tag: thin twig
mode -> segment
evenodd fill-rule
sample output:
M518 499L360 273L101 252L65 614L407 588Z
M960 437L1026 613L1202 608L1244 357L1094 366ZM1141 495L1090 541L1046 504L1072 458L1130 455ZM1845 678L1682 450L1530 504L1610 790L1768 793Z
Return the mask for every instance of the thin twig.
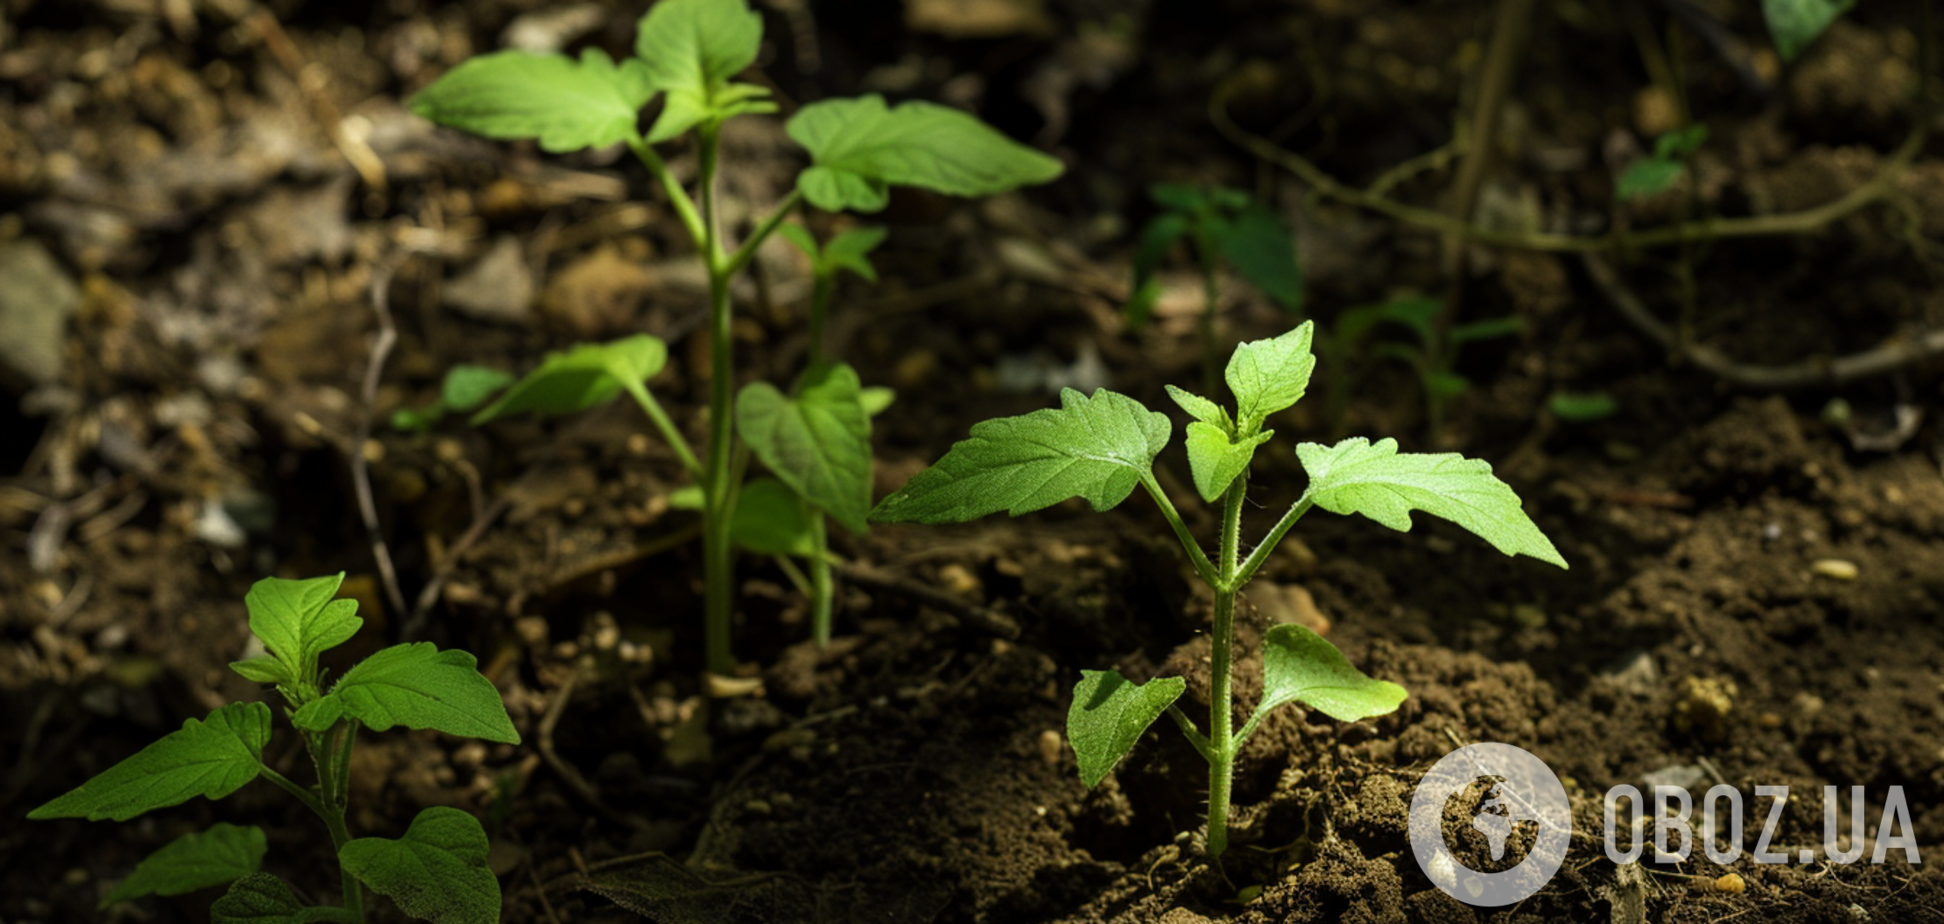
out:
M1918 362L1944 355L1944 330L1932 330L1911 338L1890 341L1868 351L1831 358L1817 358L1781 367L1738 363L1714 348L1700 343L1684 343L1674 330L1656 318L1624 284L1601 256L1583 253L1581 260L1591 278L1610 304L1637 328L1662 345L1669 353L1739 387L1762 391L1783 391L1839 384L1892 372Z
M401 635L401 641L412 641L417 639L422 631L432 608L438 601L443 588L465 553L483 537L491 526L511 505L511 498L503 496L488 507L480 511L467 530L447 551L432 577L419 594L405 623Z
M397 332L389 307L389 288L402 258L394 256L383 261L374 268L371 286L371 302L379 324L379 331L374 340L361 391L362 404L355 435L349 452L353 481L361 516L371 539L374 557L392 612L399 614L409 613L379 518L370 481L369 464L366 448L370 442L378 390L386 362L397 341Z
M895 573L887 572L865 564L852 562L836 565L838 572L851 581L891 592L943 610L976 629L1008 640L1017 639L1021 629L1013 619L986 607L969 602Z
M555 693L537 729L537 749L545 762L576 796L597 813L615 822L640 831L649 828L646 822L634 816L617 812L605 803L594 786L571 765L558 755L554 742L554 732L580 679L576 671Z
M1497 147L1494 142L1504 102L1521 58L1526 33L1529 27L1534 0L1499 0L1495 5L1494 23L1486 60L1483 66L1469 130L1469 146L1455 179L1450 207L1453 217L1469 225L1480 189ZM1455 278L1463 257L1464 238L1457 234L1447 234L1442 266L1447 278Z

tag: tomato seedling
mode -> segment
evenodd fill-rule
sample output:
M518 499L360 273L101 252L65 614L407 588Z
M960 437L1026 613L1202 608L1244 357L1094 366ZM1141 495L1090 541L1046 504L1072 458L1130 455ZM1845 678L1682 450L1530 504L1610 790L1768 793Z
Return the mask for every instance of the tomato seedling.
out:
M384 648L355 665L326 690L317 660L322 653L349 640L362 625L355 600L335 599L343 574L306 580L263 579L245 597L251 631L270 653L231 664L232 670L250 680L276 686L313 762L317 783L302 786L266 765L262 756L272 734L272 708L261 702L233 702L183 726L65 794L31 811L29 819L79 818L123 821L200 796L214 800L228 796L260 776L288 792L325 822L340 865L342 905L306 907L280 878L259 871L267 843L259 827L222 824L177 839L148 857L100 902L102 906L149 895L174 895L229 883L230 889L211 908L214 922L363 921L366 889L387 896L410 916L446 924L493 924L500 914L499 881L487 866L488 838L476 817L457 808L437 806L420 811L401 838L350 837L346 823L352 748L361 726L380 732L399 726L511 744L520 742L496 687L478 672L473 655L420 642Z
M1266 632L1263 645L1264 695L1239 731L1234 728L1231 698L1235 600L1298 520L1314 507L1338 514L1360 514L1398 531L1409 531L1413 509L1448 519L1509 555L1527 555L1565 568L1567 563L1524 512L1514 490L1492 475L1490 464L1452 454L1399 453L1395 440L1348 439L1331 446L1301 442L1295 449L1310 479L1306 490L1245 557L1242 553L1241 520L1249 462L1275 431L1263 429L1268 417L1292 406L1304 395L1314 367L1311 322L1278 337L1240 344L1223 375L1236 403L1232 409L1170 385L1167 391L1192 418L1184 437L1194 484L1203 501L1222 505L1222 526L1216 555L1206 555L1155 478L1152 462L1172 437L1172 421L1129 397L1101 388L1090 397L1069 389L1062 394L1062 407L979 423L937 463L880 503L871 516L877 522L951 523L1005 511L1015 516L1080 496L1097 511L1111 510L1140 486L1154 499L1214 599L1209 729L1205 734L1174 704L1187 685L1177 676L1138 684L1113 671L1083 671L1068 716L1068 734L1084 784L1098 785L1164 712L1171 716L1210 765L1207 852L1217 858L1225 851L1232 765L1243 744L1267 715L1282 704L1299 703L1346 722L1393 712L1407 695L1402 686L1363 675L1327 640L1299 625L1279 625Z
M861 532L870 506L870 404L880 404L850 365L813 360L788 391L758 381L735 393L730 282L800 203L829 211L877 212L887 205L891 186L917 187L955 196L982 196L1052 180L1063 171L1059 161L1016 143L968 113L918 100L891 107L877 94L805 104L786 123L786 133L811 155L789 195L733 246L719 219L720 127L733 117L776 112L767 87L734 79L759 56L763 20L742 0L661 0L639 22L634 56L618 63L597 48L576 58L505 50L466 61L413 97L413 111L435 122L498 139L536 139L542 150L559 153L626 143L646 167L689 233L709 278L711 357L708 439L698 455L644 386L665 362L665 346L644 335L605 345L582 345L550 359L473 419L478 423L515 410L565 414L612 400L624 391L636 400L695 480L703 522L707 668L720 675L732 671L731 624L734 546L802 555L826 581L811 588L821 638L828 635L829 591L822 525L826 517ZM694 197L666 166L655 145L692 137L699 167ZM752 452L786 490L743 491L743 475ZM839 238L825 246L837 266L855 269L861 240ZM639 113L659 95L663 106L645 134L638 129ZM766 527L754 543L738 522ZM739 502L759 502L765 508L745 515ZM790 541L763 546L780 534Z

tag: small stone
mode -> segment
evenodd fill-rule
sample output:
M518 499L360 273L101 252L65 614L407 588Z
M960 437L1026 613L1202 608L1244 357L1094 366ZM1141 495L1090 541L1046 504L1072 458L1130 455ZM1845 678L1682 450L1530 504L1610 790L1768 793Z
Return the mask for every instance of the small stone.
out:
M1722 741L1728 737L1730 729L1729 719L1739 689L1733 681L1725 678L1687 677L1684 683L1682 699L1675 706L1674 723L1678 730L1691 732L1706 741Z
M1050 767L1057 767L1063 755L1064 745L1064 740L1060 732L1050 729L1042 731L1038 739L1040 754L1044 762Z
M1272 624L1297 624L1309 629L1326 637L1331 629L1331 621L1317 606L1311 593L1299 584L1280 584L1266 581L1253 586L1249 592L1250 597L1264 617Z
M519 238L511 234L501 236L486 254L445 287L445 302L461 313L479 320L507 323L524 323L530 318L535 292L535 286Z
M1640 696L1649 696L1662 685L1661 673L1651 653L1643 649L1635 649L1612 662L1600 676L1622 691Z
M1713 881L1712 885L1713 891L1722 893L1735 894L1742 894L1746 889L1746 883L1743 877L1737 873L1731 872L1721 876Z
M1859 575L1859 567L1854 563L1846 560L1836 559L1819 559L1812 564L1811 570L1816 575L1846 582L1855 581Z
M32 240L22 240L0 246L0 373L17 376L36 386L57 382L64 372L66 327L79 305L80 289L42 245Z
M952 563L939 568L939 583L944 590L959 596L978 596L982 589L981 582L962 564Z

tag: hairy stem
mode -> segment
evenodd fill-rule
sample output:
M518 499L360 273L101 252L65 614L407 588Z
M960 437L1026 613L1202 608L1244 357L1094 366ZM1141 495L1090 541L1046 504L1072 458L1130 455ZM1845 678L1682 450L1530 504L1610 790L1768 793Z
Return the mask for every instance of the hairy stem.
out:
M1215 592L1211 646L1210 728L1208 740L1210 763L1207 851L1210 857L1218 859L1227 848L1227 826L1234 759L1237 749L1233 733L1231 676L1234 638L1235 578L1238 566L1240 514L1246 490L1245 472L1233 481L1224 495L1223 521L1219 562L1221 581Z
M341 722L322 733L305 733L305 740L319 778L318 790L321 797L314 808L326 824L332 840L334 856L351 840L346 823L345 797L348 793L349 743L356 730L355 723ZM343 906L358 921L364 921L364 900L362 884L340 864L340 878Z
M1314 501L1306 494L1289 508L1284 515L1255 547L1247 558L1238 567L1233 577L1231 587L1238 591L1249 582L1266 562L1269 556L1298 520L1314 506Z
M698 131L700 174L699 183L703 255L709 270L711 354L710 427L704 488L705 644L707 670L725 676L735 668L731 649L733 588L733 554L730 531L736 492L732 474L734 373L732 347L733 318L729 296L730 272L721 241L716 188L719 145L717 132L711 127Z

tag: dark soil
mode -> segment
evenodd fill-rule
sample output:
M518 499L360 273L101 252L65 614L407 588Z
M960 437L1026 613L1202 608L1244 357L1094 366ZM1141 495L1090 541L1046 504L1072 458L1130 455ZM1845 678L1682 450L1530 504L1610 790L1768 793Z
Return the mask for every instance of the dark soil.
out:
M246 653L242 594L256 578L342 572L368 623L332 666L408 637L471 650L502 691L525 744L484 746L425 734L367 734L358 752L353 829L394 836L425 805L459 805L488 823L508 921L807 922L1944 922L1944 881L1928 863L1616 865L1601 852L1601 794L1669 777L1743 791L1750 848L1768 811L1757 784L1792 788L1773 849L1821 848L1821 787L1867 786L1873 836L1885 791L1902 786L1921 853L1944 850L1944 515L1937 362L1780 396L1738 391L1635 330L1569 255L1473 245L1452 277L1435 233L1337 204L1226 142L1206 118L1209 94L1226 86L1238 121L1356 186L1448 142L1474 97L1491 4L989 2L990 32L925 24L942 2L766 3L764 75L790 105L865 90L961 104L1070 163L1059 183L976 204L901 192L887 211L881 286L846 285L831 348L901 397L877 422L879 493L896 488L980 420L1049 406L1059 385L1110 386L1163 408L1162 384L1199 378L1199 284L1185 259L1169 265L1155 323L1130 331L1118 311L1149 182L1221 182L1253 189L1296 223L1315 318L1412 288L1458 300L1462 320L1518 315L1524 335L1474 344L1455 367L1474 383L1430 435L1417 382L1403 365L1358 356L1339 422L1327 368L1252 470L1251 539L1303 488L1288 442L1363 432L1492 460L1573 568L1509 559L1437 520L1400 535L1362 520L1312 513L1249 590L1238 702L1260 695L1255 647L1268 624L1299 619L1323 628L1359 668L1412 691L1396 714L1352 725L1284 709L1247 745L1235 781L1234 846L1221 870L1201 856L1205 765L1164 726L1096 790L1083 788L1061 733L1080 668L1188 677L1188 712L1206 718L1209 601L1146 499L1097 517L1078 505L946 529L881 528L839 543L867 572L842 582L835 643L809 644L805 606L773 564L742 561L737 646L758 693L711 701L699 683L701 586L692 517L667 501L686 476L632 408L401 435L383 425L393 408L430 401L444 368L463 361L519 370L572 341L647 330L671 342L671 367L652 387L698 439L707 398L706 304L681 228L637 166L613 152L557 157L432 129L398 101L544 9L535 1L0 0L0 288L27 292L15 255L41 249L74 296L51 374L0 362L0 813L0 922L206 919L210 893L94 908L147 852L218 819L266 827L270 868L319 903L336 895L327 837L269 785L116 824L21 821L25 812L226 700L262 695L224 667ZM1793 66L1779 67L1754 4L1695 3L1727 44L1681 20L1684 105L1713 132L1679 192L1626 207L1610 203L1613 170L1673 125L1640 50L1665 43L1674 3L1541 5L1476 213L1498 229L1576 233L1813 208L1868 181L1922 115L1907 95L1936 16L1917 4L1862 4ZM1944 322L1944 145L1928 140L1883 201L1804 233L1620 253L1622 280L1654 310L1744 364L1809 362L1918 336ZM1542 757L1568 785L1578 835L1558 877L1517 907L1472 909L1434 887L1404 838L1412 786L1441 755L1474 740L1511 742ZM801 364L806 268L777 245L738 292L737 346L748 378L783 379ZM747 119L725 135L732 225L781 198L799 161L775 121ZM352 457L364 457L407 607L391 604L353 491ZM1234 279L1221 318L1225 341L1278 334L1289 316ZM602 1L566 47L628 48L640 4ZM1556 390L1612 393L1621 411L1596 423L1566 423L1545 408ZM375 279L401 336L368 409ZM1449 163L1402 180L1393 196L1441 210L1457 170ZM1452 827L1457 859L1490 869L1484 838ZM302 750L287 732L272 744L273 764L301 776ZM1184 458L1168 451L1162 481L1192 500ZM914 582L962 601L939 608L900 588Z

